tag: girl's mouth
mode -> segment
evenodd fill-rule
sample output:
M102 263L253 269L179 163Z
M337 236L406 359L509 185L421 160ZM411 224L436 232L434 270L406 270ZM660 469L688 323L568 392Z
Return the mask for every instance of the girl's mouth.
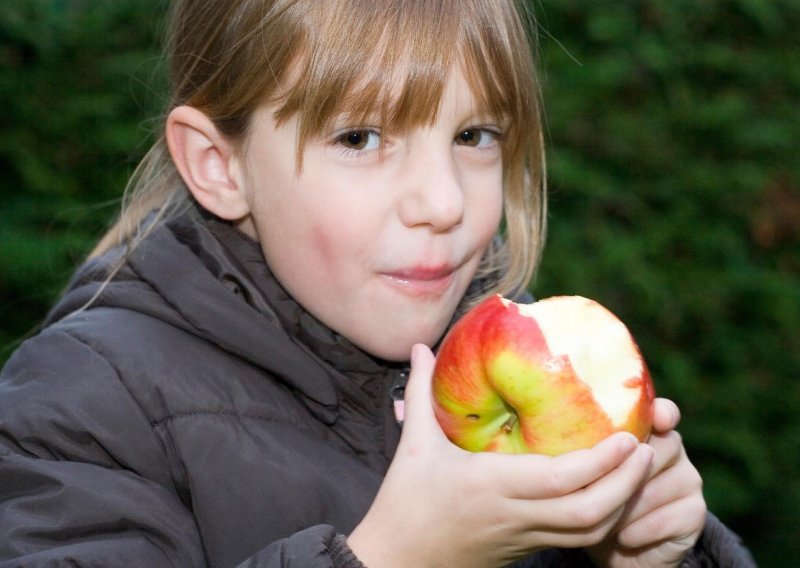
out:
M454 278L455 270L452 266L442 266L440 267L415 267L381 274L381 276L393 286L406 293L417 296L438 296L445 292L450 286Z

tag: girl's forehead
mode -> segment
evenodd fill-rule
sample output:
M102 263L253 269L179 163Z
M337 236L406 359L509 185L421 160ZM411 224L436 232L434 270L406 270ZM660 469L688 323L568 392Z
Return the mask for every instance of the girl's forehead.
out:
M472 95L476 113L524 124L527 86L534 83L534 70L518 64L530 47L507 9L511 2L496 0L444 0L437 2L422 0L346 0L327 0L314 6L301 40L294 47L290 63L285 67L269 100L279 124L297 115L299 121L300 143L329 131L343 116L354 122L368 119L375 125L403 132L436 121L449 76L458 72ZM358 3L366 11L357 18L352 17L351 8ZM335 8L338 4L346 5L342 13Z

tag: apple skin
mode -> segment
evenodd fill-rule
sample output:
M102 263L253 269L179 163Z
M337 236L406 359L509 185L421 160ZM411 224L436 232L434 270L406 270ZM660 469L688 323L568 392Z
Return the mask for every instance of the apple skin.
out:
M473 452L534 453L555 456L566 452L590 447L616 431L630 431L643 442L650 434L655 393L648 369L629 331L611 312L592 300L576 296L557 296L524 306L493 295L459 319L444 339L437 354L432 385L435 415L445 434L456 445Z

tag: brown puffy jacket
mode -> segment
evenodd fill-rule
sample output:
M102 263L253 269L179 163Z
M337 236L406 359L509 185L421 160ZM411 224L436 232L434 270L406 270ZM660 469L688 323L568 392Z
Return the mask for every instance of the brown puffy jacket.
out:
M82 267L41 331L20 347L0 374L0 566L274 566L321 567L358 565L342 538L358 523L373 500L400 437L393 415L391 396L403 384L405 368L373 359L319 323L292 300L270 275L257 244L228 226L193 213L154 230L95 301L83 310L99 289L117 251ZM710 516L708 530L689 566L746 566L749 558L731 533ZM589 566L579 551L550 550L522 563L528 566Z

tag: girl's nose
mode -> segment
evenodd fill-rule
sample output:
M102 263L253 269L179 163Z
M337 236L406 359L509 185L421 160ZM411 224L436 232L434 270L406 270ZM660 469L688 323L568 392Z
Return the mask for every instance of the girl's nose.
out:
M428 226L436 232L445 232L460 224L463 220L465 201L458 165L451 151L419 155L413 166L409 165L407 183L400 201L400 217L405 226Z

